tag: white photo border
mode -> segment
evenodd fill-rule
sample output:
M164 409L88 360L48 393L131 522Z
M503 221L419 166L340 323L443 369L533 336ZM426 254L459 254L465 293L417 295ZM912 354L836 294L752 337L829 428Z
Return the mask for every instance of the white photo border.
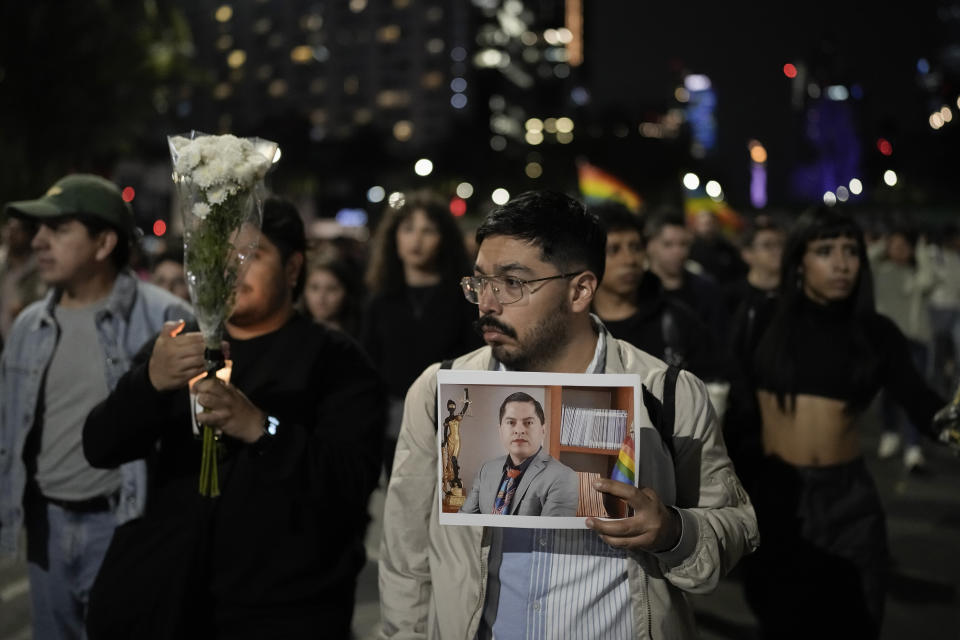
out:
M633 387L634 409L633 421L630 426L635 432L639 427L637 414L644 409L642 394L642 377L638 374L584 374L442 369L437 370L436 419L437 473L436 496L440 525L557 529L586 529L586 517L542 516L530 516L514 515L505 518L501 515L468 513L447 513L442 510L443 462L440 454L443 434L442 421L444 414L440 391L442 385L533 386L586 387ZM634 460L639 459L637 449L638 438L634 438Z

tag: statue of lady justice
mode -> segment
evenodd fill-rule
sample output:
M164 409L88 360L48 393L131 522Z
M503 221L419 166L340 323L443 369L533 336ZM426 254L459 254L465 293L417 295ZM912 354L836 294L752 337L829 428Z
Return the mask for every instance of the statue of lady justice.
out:
M443 511L448 512L458 512L465 500L461 479L459 475L460 431L461 422L467 411L470 404L468 389L464 388L464 401L458 414L456 412L456 402L452 399L447 401L448 416L443 419L443 436L441 445L443 468Z

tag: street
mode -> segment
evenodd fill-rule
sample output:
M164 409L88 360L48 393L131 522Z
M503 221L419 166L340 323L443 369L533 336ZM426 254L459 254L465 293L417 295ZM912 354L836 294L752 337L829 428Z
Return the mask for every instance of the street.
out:
M872 422L863 434L867 460L877 482L888 513L888 527L894 564L882 638L888 640L910 638L929 640L955 640L960 638L960 492L960 459L943 449L927 443L928 471L921 475L909 475L904 472L900 457L879 461L876 456L877 426ZM744 602L735 570L711 595L693 597L703 640L747 640L757 637L754 619ZM372 640L380 627L377 587L377 563L384 494L382 489L375 492L370 505L373 520L367 539L368 563L360 576L354 622L356 640ZM27 640L31 638L29 594L24 563L5 560L0 563L0 640Z

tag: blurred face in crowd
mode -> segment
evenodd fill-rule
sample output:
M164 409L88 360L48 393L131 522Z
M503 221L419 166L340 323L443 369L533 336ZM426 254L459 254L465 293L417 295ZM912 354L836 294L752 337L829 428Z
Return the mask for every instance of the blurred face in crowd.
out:
M782 252L785 240L785 233L779 230L761 230L755 234L752 244L744 248L741 253L744 260L751 268L770 274L779 272L781 265Z
M474 270L474 276L497 276L503 279L497 284L486 283L481 290L478 299L480 318L476 324L496 358L510 368L522 370L538 370L568 344L570 319L573 312L569 296L571 284L571 278L560 278L521 286L523 296L515 302L504 304L498 301L493 292L493 286L516 289L517 279L530 280L557 275L561 272L556 266L542 260L540 248L518 239L507 236L492 236L484 239L479 248Z
M600 288L619 296L625 296L633 294L637 288L644 270L644 263L645 259L640 231L635 230L622 230L607 232L605 271L603 279L600 284Z
M860 255L858 243L854 238L842 237L819 239L808 242L806 251L802 260L804 293L812 300L821 304L843 300L850 296L857 283L860 267Z
M914 251L912 246L907 238L901 233L893 233L888 236L886 246L886 253L888 258L893 262L900 265L909 265L913 258Z
M6 223L2 228L2 234L0 234L0 245L7 247L10 254L15 255L22 255L28 253L30 249L32 237L35 232L35 224L15 217L9 217Z
M105 230L91 234L86 226L75 218L59 218L40 222L31 244L36 256L36 261L39 274L46 284L55 286L70 287L89 280L104 269L108 265L112 266L110 255L118 240L117 232L110 230Z
M261 235L256 249L251 256L246 270L237 285L235 306L230 320L231 324L247 328L256 326L287 312L292 305L292 292L295 286L303 258L302 253L293 253L285 264L278 249L266 235Z
M665 225L658 234L649 240L647 247L647 254L650 266L656 273L675 278L681 276L690 251L691 233L684 227L672 225Z
M708 238L713 236L719 233L719 225L718 221L713 213L709 211L700 211L694 216L693 223L693 231L696 235Z
M396 241L398 257L404 266L423 270L428 270L433 267L438 253L442 235L436 225L432 222L424 211L418 209L414 211L399 223L396 233Z
M310 271L305 284L304 295L305 305L313 320L322 322L335 320L340 314L346 293L345 289L337 277L330 270L320 268Z
M509 455L514 465L518 465L528 458L534 455L541 447L545 434L545 426L540 420L536 412L534 404L530 402L508 402L504 409L504 414L499 427L500 439L505 450Z
M151 276L151 282L156 285L185 300L189 300L189 291L185 276L184 268L182 264L173 260L163 260L154 267Z

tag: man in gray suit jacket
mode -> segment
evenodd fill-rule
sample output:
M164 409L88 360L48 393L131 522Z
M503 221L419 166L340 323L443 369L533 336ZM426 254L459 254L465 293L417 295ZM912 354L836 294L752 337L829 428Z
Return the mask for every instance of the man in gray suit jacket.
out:
M542 445L546 430L543 408L539 402L526 393L518 392L507 397L501 405L499 415L499 435L507 454L485 462L477 473L466 501L460 511L466 513L544 516L576 516L578 504L579 482L575 471L559 462L543 450Z

